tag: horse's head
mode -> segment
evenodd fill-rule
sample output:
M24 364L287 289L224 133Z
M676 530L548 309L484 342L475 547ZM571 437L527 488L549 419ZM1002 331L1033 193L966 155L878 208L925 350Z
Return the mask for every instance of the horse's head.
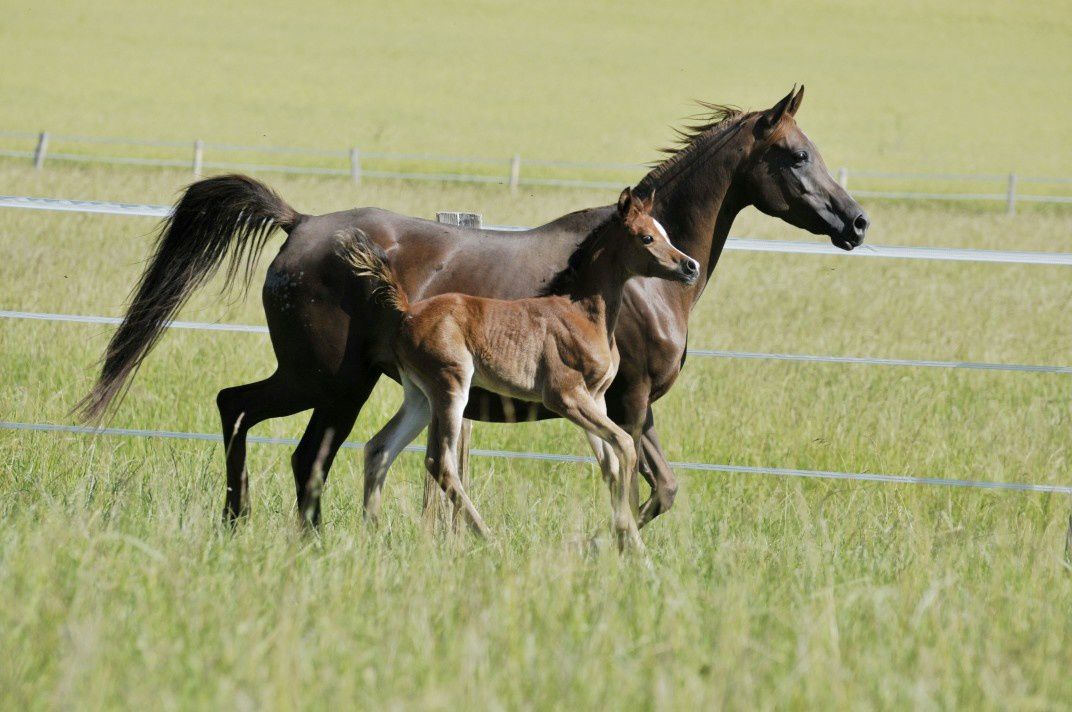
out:
M861 207L831 176L817 148L798 126L794 117L802 101L804 90L802 86L799 91L792 91L772 108L755 114L752 125L752 132L755 142L741 169L751 203L761 211L816 234L828 235L835 246L849 251L863 242L869 221Z
M624 226L626 235L619 248L623 250L624 264L629 273L636 276L653 277L677 281L690 285L696 282L699 275L699 265L695 260L673 246L665 229L651 214L654 203L654 192L643 199L638 196L628 187L622 191L618 201L618 212Z

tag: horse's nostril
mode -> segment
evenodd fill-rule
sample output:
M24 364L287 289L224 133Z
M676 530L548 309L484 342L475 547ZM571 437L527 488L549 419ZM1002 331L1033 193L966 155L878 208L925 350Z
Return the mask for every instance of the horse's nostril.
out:
M692 275L698 273L698 266L695 260L689 259L682 263L682 270L684 274L688 275Z
M869 226L869 221L865 214L861 213L853 220L853 227L856 233L861 236L865 233Z

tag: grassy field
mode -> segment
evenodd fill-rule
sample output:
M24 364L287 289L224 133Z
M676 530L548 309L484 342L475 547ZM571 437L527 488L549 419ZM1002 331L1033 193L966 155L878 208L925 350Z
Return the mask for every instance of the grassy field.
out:
M1072 125L1056 118L1072 113L1072 54L1066 50L1072 17L1064 0L952 2L675 2L672 7L640 0L600 4L550 0L538 3L397 1L389 3L287 2L223 3L201 0L170 4L45 0L33 3L5 3L0 32L4 69L0 74L0 129L257 144L459 154L625 162L647 161L672 135L668 127L692 112L695 97L756 108L770 106L797 82L809 87L801 119L806 130L824 148L828 163L866 169L1066 175L1072 159Z
M645 531L651 567L612 554L586 555L578 544L607 520L604 489L592 467L476 459L472 495L496 535L487 543L429 538L419 529L420 457L404 455L388 481L384 527L373 532L360 525L360 458L346 450L331 475L321 538L302 538L294 524L288 447L256 445L251 448L252 520L232 537L216 526L223 488L220 447L204 443L0 433L0 598L0 647L17 653L0 670L2 706L310 708L333 704L400 708L813 707L1060 708L1070 697L1072 576L1064 552L1069 502L1061 496L683 473L678 507ZM656 411L670 456L678 460L1048 483L1070 482L1068 376L695 360ZM729 253L691 323L693 347L1066 364L1072 287L1063 269ZM0 304L11 309L116 315L145 255L152 220L7 211L0 214ZM273 364L267 340L260 335L174 332L154 352L113 425L214 433L216 390L267 375ZM5 367L0 406L6 420L67 423L66 409L87 388L108 328L0 321L0 350ZM600 193L546 191L514 197L493 188L378 183L356 188L343 181L290 178L272 181L295 206L311 212L371 203L426 216L440 209L481 209L490 221L530 223L609 198ZM1072 251L1072 212L1036 209L1012 219L985 211L874 203L875 242ZM178 173L90 169L35 173L10 166L0 169L2 191L166 203L187 177ZM583 438L562 423L476 427L476 447L583 453ZM181 318L262 323L257 294L224 302L212 288L200 292ZM398 388L385 382L366 409L352 437L367 439L397 405ZM747 212L734 233L805 239L769 219ZM256 433L296 437L305 422L302 416L261 425Z
M606 492L593 466L476 458L470 494L495 535L488 541L427 536L418 525L422 458L404 454L387 481L383 527L372 531L360 523L360 453L345 449L330 476L320 537L302 536L295 525L288 447L254 444L249 451L253 517L232 536L217 524L223 501L222 451L214 443L2 432L0 440L0 709L224 708L623 709L1055 709L1072 707L1072 565L1066 543L1071 508L1068 496L683 472L677 506L643 533L650 552L644 560L586 550L587 537L607 524ZM766 107L801 80L809 89L799 120L833 167L1067 175L1072 160L1071 13L1064 2L754 3L375 3L59 3L0 6L0 129L285 145L609 161L649 161L696 97ZM1070 376L694 358L655 414L673 460L1048 484L1072 484ZM1064 268L728 252L691 321L691 348L1066 365L1072 363L1072 281ZM151 219L4 210L0 212L0 309L117 315L147 253ZM220 388L263 378L275 365L264 335L176 331L151 355L112 426L210 433L219 427L213 398ZM476 210L490 223L535 224L576 208L612 202L617 191L533 189L511 195L501 187L265 176L297 209L311 213L371 204L429 217L439 210ZM0 420L68 424L68 409L88 388L110 327L0 320ZM1010 219L998 206L870 203L872 243L1072 252L1072 209L1025 205ZM188 172L50 165L37 174L22 160L0 160L0 194L172 203ZM587 447L573 427L550 423L475 427L474 447L581 454ZM258 282L246 296L203 289L179 317L262 324ZM400 389L385 381L365 408L351 439L367 439L394 412ZM814 238L748 210L734 226L734 235L799 240ZM307 415L264 423L254 434L296 438Z

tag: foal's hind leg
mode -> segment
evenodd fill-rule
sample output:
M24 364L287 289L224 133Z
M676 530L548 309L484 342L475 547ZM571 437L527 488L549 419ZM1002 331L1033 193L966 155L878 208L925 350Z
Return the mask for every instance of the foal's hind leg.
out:
M464 411L472 376L471 372L466 375L441 373L434 383L423 383L419 384L432 405L432 417L428 435L426 463L428 471L438 483L454 507L456 513L460 511L468 521L472 530L484 537L489 531L465 491L459 476L459 449Z
M438 413L433 413L429 431L426 464L428 471L437 481L456 511L463 515L474 532L483 537L488 534L488 529L461 484L458 473L458 454L456 445L460 429L460 417L456 423L448 413L441 418Z
M262 381L221 390L217 397L217 405L220 413L225 451L227 475L227 491L224 512L224 522L231 523L249 513L248 484L245 466L246 454L246 437L250 428L265 420L294 414L310 407L309 397L292 385L288 379L278 371L270 377Z
M399 410L383 428L367 443L364 453L364 513L367 520L376 521L380 510L383 485L389 469L397 457L419 434L428 424L431 417L429 404L425 396L415 384L402 374L402 383L404 391L404 401Z

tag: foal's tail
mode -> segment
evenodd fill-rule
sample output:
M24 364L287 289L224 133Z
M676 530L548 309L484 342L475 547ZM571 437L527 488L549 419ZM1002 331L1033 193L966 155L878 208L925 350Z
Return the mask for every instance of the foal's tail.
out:
M186 189L170 216L163 221L157 234L154 253L134 290L124 319L110 341L104 355L100 376L92 389L74 408L82 421L100 421L133 376L170 321L193 292L215 274L230 252L224 289L229 288L240 277L247 287L257 260L271 232L278 227L289 233L303 218L267 185L243 175L225 175L194 182Z
M390 266L386 253L380 246L371 241L363 231L355 228L346 237L344 243L344 258L358 276L370 278L374 283L376 292L386 306L402 314L410 310L410 301Z

